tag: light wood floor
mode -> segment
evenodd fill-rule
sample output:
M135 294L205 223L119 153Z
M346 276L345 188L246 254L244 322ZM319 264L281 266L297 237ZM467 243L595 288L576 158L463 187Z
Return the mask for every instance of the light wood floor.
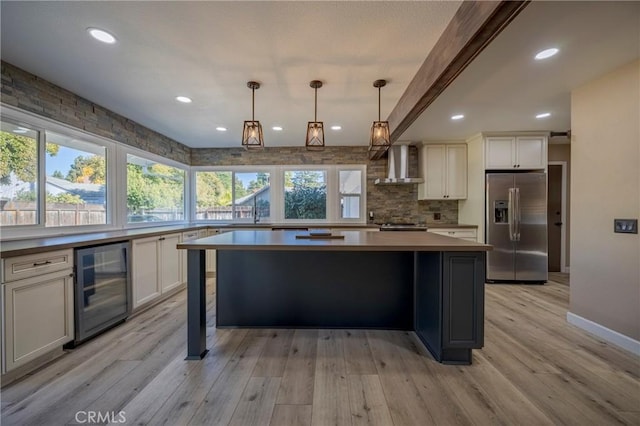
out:
M474 351L473 366L444 366L419 350L409 332L342 330L217 330L214 326L214 305L209 302L208 355L202 362L184 361L186 334L185 292L78 348L25 379L2 389L2 425L72 424L77 411L124 412L126 424L179 425L401 425L505 424L514 425L574 424L579 425L640 424L640 360L567 324L568 290L566 275L557 274L554 281L542 286L486 285L485 348ZM209 284L209 300L213 301L213 283Z

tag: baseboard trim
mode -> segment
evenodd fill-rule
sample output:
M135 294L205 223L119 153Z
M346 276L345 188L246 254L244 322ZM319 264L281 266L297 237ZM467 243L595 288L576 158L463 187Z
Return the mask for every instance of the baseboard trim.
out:
M571 324L576 326L611 343L636 355L640 356L640 342L620 333L610 329L602 325L592 321L570 312L567 312L567 321Z

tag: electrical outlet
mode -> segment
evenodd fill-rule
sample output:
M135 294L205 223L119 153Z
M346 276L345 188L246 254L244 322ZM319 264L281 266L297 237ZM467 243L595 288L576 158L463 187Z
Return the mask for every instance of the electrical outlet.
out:
M435 213L433 213L433 219L436 220L441 220L441 213L437 212Z
M623 233L638 234L638 219L614 219L614 233Z

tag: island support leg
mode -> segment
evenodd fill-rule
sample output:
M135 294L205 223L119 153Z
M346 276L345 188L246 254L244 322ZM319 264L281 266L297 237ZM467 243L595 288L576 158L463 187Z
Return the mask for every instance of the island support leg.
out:
M206 348L206 273L205 250L187 250L188 266L187 285L188 297L187 306L188 310L187 327L188 336L186 360L199 360L203 358L208 351Z

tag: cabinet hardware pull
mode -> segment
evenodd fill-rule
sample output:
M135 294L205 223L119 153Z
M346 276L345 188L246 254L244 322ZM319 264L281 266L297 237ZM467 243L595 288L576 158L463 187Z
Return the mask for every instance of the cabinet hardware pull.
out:
M159 237L159 241L161 241L165 240L165 237L161 237L160 239Z
M33 265L34 267L47 265L53 263L49 260L42 262L34 262Z

